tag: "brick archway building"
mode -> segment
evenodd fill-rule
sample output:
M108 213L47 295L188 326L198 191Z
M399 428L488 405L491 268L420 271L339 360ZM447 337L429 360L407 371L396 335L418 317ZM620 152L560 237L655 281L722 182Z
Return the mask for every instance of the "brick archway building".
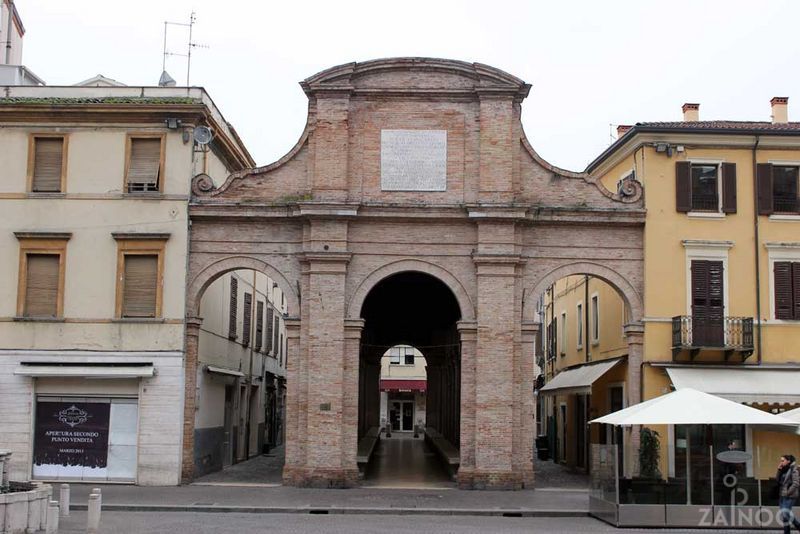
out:
M203 174L193 180L188 301L187 392L194 392L199 303L205 286L229 269L248 267L268 273L289 298L286 455L284 482L295 485L349 486L357 483L356 453L359 436L359 370L365 321L361 307L373 288L388 277L407 272L424 273L447 286L461 309L454 331L458 354L458 429L460 460L458 479L460 487L520 488L532 484L534 340L538 329L532 310L548 279L576 272L595 274L615 286L630 307L628 383L637 384L641 352L642 234L644 219L641 187L634 181L623 182L617 194L608 191L591 176L558 169L541 160L526 139L520 120L520 107L531 86L493 67L448 60L399 58L341 65L322 72L300 83L309 98L308 124L296 146L281 161L233 175L217 185ZM192 478L194 394L186 399L184 479ZM638 388L630 388L628 402L638 402Z

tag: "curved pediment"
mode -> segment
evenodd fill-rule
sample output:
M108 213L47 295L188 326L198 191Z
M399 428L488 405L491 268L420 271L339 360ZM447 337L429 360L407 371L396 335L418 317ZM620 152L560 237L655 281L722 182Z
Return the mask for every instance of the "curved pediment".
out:
M511 94L521 100L527 96L531 86L515 76L496 68L484 64L434 58L403 57L373 60L359 63L354 62L340 65L327 69L308 78L300 84L309 96L319 92L378 93L419 93L428 94L440 92L450 95L457 93L466 93L470 94L489 93Z

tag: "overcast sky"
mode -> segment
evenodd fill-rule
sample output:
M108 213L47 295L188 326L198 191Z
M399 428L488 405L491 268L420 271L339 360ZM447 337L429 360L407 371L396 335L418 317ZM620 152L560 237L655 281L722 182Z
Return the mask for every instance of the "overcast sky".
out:
M657 120L681 120L680 104L699 101L701 119L770 120L770 97L789 96L789 120L800 120L800 0L526 1L487 0L479 1L315 1L172 0L123 2L104 0L15 0L26 29L22 61L50 85L72 84L100 73L130 85L155 85L161 72L164 21L187 22L192 9L197 13L193 40L209 47L194 51L190 83L204 87L239 133L260 166L278 159L296 143L306 122L307 100L297 82L327 68L342 63L397 56L442 57L489 64L521 78L533 86L523 106L523 126L534 148L550 163L572 170L581 170L611 142L610 125ZM172 56L167 62L167 70L182 86L186 80L186 59ZM169 28L168 49L184 53L188 35L179 27Z

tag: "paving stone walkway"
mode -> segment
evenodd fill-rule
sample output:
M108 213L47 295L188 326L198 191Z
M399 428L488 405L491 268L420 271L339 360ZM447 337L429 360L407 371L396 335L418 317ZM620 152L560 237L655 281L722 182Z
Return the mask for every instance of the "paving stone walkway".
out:
M589 477L588 475L571 470L565 466L551 461L534 460L534 468L535 484L537 488L550 488L578 490L588 490L589 486Z
M260 455L243 462L232 465L220 471L206 475L195 480L194 484L199 485L264 485L273 486L282 484L282 474L285 448L281 446L271 450L269 454Z

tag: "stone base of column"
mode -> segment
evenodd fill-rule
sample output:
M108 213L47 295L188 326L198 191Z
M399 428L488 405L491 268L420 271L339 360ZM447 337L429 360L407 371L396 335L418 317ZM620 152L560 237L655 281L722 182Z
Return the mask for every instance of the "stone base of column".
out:
M508 470L482 470L476 469L460 468L457 474L457 482L459 489L490 490L519 490L532 487L533 479L533 471L525 472L521 472Z
M284 485L298 487L323 488L349 488L359 486L359 474L358 469L306 468L308 467L293 467L285 466L283 472L283 479Z

